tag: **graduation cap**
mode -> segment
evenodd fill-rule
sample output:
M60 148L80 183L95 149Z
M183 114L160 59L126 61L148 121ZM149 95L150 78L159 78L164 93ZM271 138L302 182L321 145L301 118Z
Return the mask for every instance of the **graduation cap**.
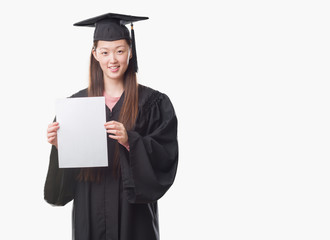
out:
M136 50L134 29L133 28L133 22L135 22L148 19L148 17L142 17L127 15L111 13L107 13L99 16L78 22L73 25L76 26L82 26L95 27L94 36L94 41L100 40L107 41L113 41L123 39L131 40L132 44L132 50L133 54L132 58L133 66L136 73L138 71ZM131 23L131 37L129 31L125 25Z

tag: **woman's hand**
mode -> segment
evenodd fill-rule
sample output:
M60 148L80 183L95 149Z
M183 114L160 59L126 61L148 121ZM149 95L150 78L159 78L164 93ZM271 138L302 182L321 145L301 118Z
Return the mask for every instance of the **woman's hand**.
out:
M109 121L104 124L105 128L107 129L107 133L112 133L108 136L111 138L117 140L120 144L124 146L128 146L128 137L127 132L123 124L119 122L115 121Z
M57 131L59 128L59 124L58 122L54 122L50 124L49 123L47 130L47 141L51 144L57 147Z

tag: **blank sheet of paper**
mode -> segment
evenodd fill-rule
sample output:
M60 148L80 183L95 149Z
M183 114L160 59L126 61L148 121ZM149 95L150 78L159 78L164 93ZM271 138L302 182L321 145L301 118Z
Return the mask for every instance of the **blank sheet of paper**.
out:
M74 98L58 99L56 102L56 120L59 124L60 127L58 131L58 145L59 167L62 168L102 167L108 166L107 147L107 134L104 125L106 121L105 97L84 97L82 98Z

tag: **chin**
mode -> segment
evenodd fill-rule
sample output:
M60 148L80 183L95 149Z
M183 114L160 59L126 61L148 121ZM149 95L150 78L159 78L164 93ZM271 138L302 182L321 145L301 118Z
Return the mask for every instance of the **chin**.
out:
M124 75L120 74L108 74L107 77L108 79L115 80L122 80L124 77Z

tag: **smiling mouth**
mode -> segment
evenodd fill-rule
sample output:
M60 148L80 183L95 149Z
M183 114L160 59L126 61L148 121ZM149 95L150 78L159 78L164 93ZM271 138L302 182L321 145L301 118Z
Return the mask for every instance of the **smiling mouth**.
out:
M114 66L112 67L107 67L111 70L109 71L116 72L119 68L119 66Z

